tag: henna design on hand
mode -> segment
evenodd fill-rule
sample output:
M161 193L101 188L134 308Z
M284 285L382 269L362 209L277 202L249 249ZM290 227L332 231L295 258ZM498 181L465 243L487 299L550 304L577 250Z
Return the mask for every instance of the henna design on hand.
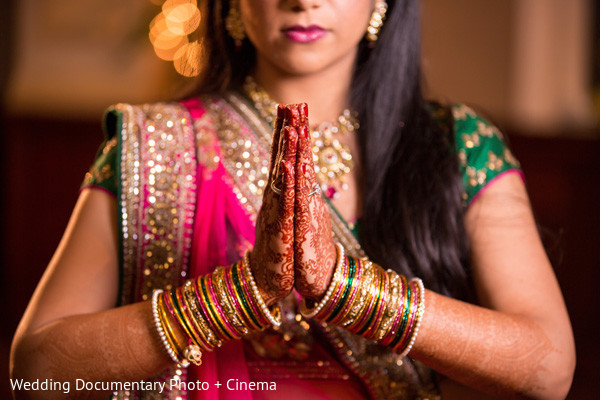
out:
M298 111L289 107L279 106L276 127L273 139L270 170L268 184L270 189L272 184L282 192L278 194L271 190L266 190L263 195L263 202L257 218L255 246L251 255L251 265L253 274L266 303L270 304L288 295L294 286L294 254L293 250L294 236L295 169L297 142L298 135L293 126L298 120Z
M301 124L298 128L298 145L295 176L296 180L296 193L294 231L294 248L295 268L294 273L295 287L301 295L316 300L324 294L329 284L334 269L336 253L331 231L331 222L326 204L320 196L308 196L314 186L318 184L314 167L311 139L308 128L308 112L306 104L300 104L298 108Z

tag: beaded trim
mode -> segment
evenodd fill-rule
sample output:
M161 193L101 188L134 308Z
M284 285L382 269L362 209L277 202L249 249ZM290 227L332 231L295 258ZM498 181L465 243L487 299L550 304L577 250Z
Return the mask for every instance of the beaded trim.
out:
M168 289L181 284L187 273L194 215L195 211L196 175L197 168L195 139L190 116L186 109L177 103L157 103L138 106L118 104L108 110L119 115L120 124L117 136L120 153L119 174L120 181L118 201L122 251L120 303L125 304L152 298L152 290L157 288ZM174 366L158 377L157 381L166 382L174 377L187 378L187 371L179 366ZM154 398L158 393L115 392L112 399L139 399ZM186 393L180 389L161 394L169 399L186 398Z

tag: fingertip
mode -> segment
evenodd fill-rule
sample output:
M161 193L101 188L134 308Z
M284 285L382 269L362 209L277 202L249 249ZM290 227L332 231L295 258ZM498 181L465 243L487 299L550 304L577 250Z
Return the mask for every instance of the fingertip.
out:
M277 107L277 114L275 124L274 123L275 129L275 134L278 134L282 127L284 122L284 109L283 105L279 104Z
M299 111L300 115L304 117L308 117L308 107L306 103L300 103L298 106Z
M308 129L306 125L304 125L299 128L299 136L300 136L305 139L309 138L308 137Z
M279 119L283 119L285 116L285 105L283 104L278 104L277 109L277 118Z
M295 104L290 104L292 105L286 105L285 108L285 115L286 125L292 126L296 126L299 124L300 120L298 109Z
M306 103L301 103L299 104L298 105L298 113L299 111L300 124L304 126L308 126L308 107Z

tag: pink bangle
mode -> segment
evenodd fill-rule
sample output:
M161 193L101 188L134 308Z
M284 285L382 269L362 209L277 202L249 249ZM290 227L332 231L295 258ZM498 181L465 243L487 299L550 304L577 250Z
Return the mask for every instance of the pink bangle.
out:
M222 324L224 328L230 336L234 339L240 339L241 335L236 331L230 323L222 309L218 298L216 294L214 289L213 278L212 273L206 276L207 279L206 284L207 291L215 311L218 319Z
M360 285L360 281L362 277L362 262L358 257L355 261L355 274L353 280L351 284L351 291L344 307L334 319L330 323L336 324L341 323L347 316L351 309L351 307L359 291ZM345 262L348 262L347 258Z
M209 309L209 299L205 297L202 289L203 283L205 287L206 285L205 277L208 275L204 275L197 278L196 282L195 287L196 294L199 301L200 306L205 318L211 329L217 336L221 341L225 340L229 340L230 338L226 336L216 321L213 317Z
M263 326L271 325L267 318L264 312L260 310L256 300L253 297L252 289L250 284L248 281L245 271L249 267L246 263L246 257L245 255L243 264L239 267L238 271L238 275L242 284L243 291L246 298L255 316Z
M333 297L314 318L325 320L333 311L339 301L344 291L345 285L348 279L349 273L348 259L345 256L342 261L342 277L336 285L335 293Z
M383 319L384 312L387 304L387 296L389 288L389 276L382 268L381 273L383 281L383 287L380 293L380 301L378 305L379 309L377 310L377 314L371 325L363 335L364 338L373 339L373 335L377 332Z
M370 301L366 311L363 314L359 320L354 326L348 327L353 333L357 333L361 331L368 320L378 299L378 291L381 285L381 275L379 269L375 267L375 282L372 287L375 292L371 291L370 296ZM369 267L373 267L371 263L369 263Z
M250 287L253 295L252 299L256 304L260 311L262 316L267 320L267 325L271 325L276 328L281 325L281 315L280 310L278 305L274 305L274 310L272 313L269 309L262 298L252 274L249 257L250 251L246 251L244 258L243 269Z
M411 290L411 300L410 307L409 320L400 340L393 350L400 353L404 352L405 346L408 342L411 335L413 324L414 326L414 321L418 307L418 303L417 296L418 298L417 288L414 280L410 280Z
M243 306L239 302L239 300L235 292L231 276L231 272L228 270L224 270L224 279L225 285L227 289L228 294L239 316L243 319L247 326L255 329L260 330L260 326L258 326L248 317L244 311ZM236 267L234 265L232 268Z
M415 323L410 340L407 347L400 353L400 357L403 357L409 354L416 340L424 312L425 306L425 291L423 283L421 279L416 278L415 280L419 289L419 304Z
M407 281L404 276L400 275L400 302L398 305L398 310L394 321L390 330L386 336L382 339L380 343L387 346L392 342L396 334L401 322L405 303L405 298L407 290Z
M183 289L180 287L174 292L180 305L181 311L185 314L185 318L181 322L189 327L189 332L191 333L190 337L194 342L205 350L209 351L208 345L202 339L202 335L198 331L192 322L194 318L192 314L188 310L187 303L184 297Z

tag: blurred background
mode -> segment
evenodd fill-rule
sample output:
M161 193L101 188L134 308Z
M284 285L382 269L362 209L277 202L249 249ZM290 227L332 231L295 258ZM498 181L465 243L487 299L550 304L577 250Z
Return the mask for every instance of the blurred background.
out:
M570 399L597 399L600 392L599 340L600 334L600 234L600 26L600 0L423 0L423 59L427 94L439 100L468 103L495 122L507 135L514 153L521 161L536 216L569 309L576 338L578 362ZM90 0L79 2L67 0L3 0L0 4L0 214L0 299L5 309L0 327L0 375L8 377L8 352L14 331L31 295L59 241L78 194L78 188L102 139L100 120L104 108L116 102L139 103L171 98L191 81L177 65L178 49L194 43L173 42L173 37L159 39L161 0ZM0 398L10 398L7 386L0 386Z

